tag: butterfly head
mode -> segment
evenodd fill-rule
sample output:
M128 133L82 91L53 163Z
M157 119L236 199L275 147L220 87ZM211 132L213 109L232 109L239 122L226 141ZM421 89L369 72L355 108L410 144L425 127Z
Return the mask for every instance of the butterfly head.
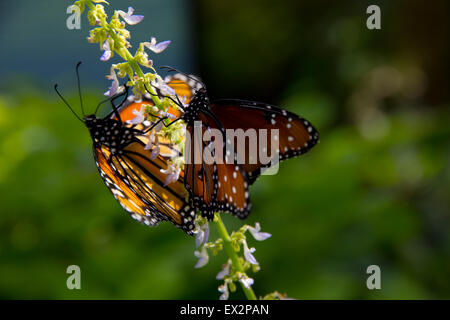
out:
M94 127L99 119L93 114L89 115L85 115L83 118L84 121L86 126L90 129L90 128Z
M129 143L133 138L133 129L123 127L120 122L114 119L110 118L100 119L93 115L88 115L84 117L84 121L91 135L94 144L101 144L109 147L112 153L116 151L120 150L121 146Z

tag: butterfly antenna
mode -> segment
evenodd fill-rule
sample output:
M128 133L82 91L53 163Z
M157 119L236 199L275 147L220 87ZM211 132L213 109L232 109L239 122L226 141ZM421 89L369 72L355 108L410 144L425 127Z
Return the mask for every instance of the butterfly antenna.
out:
M221 130L224 130L224 128L220 121L213 112L210 111L206 109L204 109L201 111L209 115Z
M166 117L161 117L163 118L159 118L158 121L154 122L151 127L148 128L143 131L145 133L147 133L151 131L157 125L162 121L170 118ZM163 121L163 125L168 128L169 127L174 123L182 119L181 117L174 120L167 124L166 125Z
M183 111L185 111L183 106L185 105L181 102L181 101L178 94L175 95L178 102L177 106L178 105ZM173 99L172 100L173 102Z
M199 78L195 77L194 77L183 72L177 69L170 66L163 66L159 68L162 69L166 69L170 71L174 71L184 75L185 76L190 79L196 82L201 84L204 89L206 89L206 87L204 83Z
M75 113L73 109L66 100L61 94L58 90L57 88L58 86L56 83L54 86L54 89L60 98L68 107L78 120L79 120L84 123L84 121Z
M175 101L171 96L161 95L162 97L170 99L173 102L182 110L185 111L183 105L179 99L178 95L176 95L178 101ZM157 94L155 94L150 91L146 85L145 83L144 85L146 90L150 95L155 96L160 96ZM149 84L157 90L160 90L157 87L151 84Z
M127 94L129 92L125 91L117 95L115 95L104 100L100 102L97 106L95 110L95 114L97 114L99 107L103 104L110 101L120 97L123 95Z
M118 109L124 104L128 97L128 86L124 84L125 92L115 96L111 99L111 103L112 105L113 111L119 121L122 122ZM120 97L125 94L125 97L121 103L117 106L114 105L114 101L115 99Z
M164 126L165 124L163 121L166 119L167 119L167 117L163 117L161 118L153 124L152 125L152 126L145 130L145 132L149 132L150 131L154 128L160 123L161 123L162 121Z
M80 81L79 72L79 66L80 66L82 62L80 61L79 61L76 66L76 74L77 80L78 92L80 101L81 109L83 116L85 115L84 110L82 98L81 91Z

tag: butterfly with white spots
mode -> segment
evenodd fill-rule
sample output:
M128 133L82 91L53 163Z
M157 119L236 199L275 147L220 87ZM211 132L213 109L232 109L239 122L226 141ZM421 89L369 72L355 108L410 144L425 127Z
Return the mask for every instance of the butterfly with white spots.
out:
M152 104L152 101L135 101L133 96L117 108L113 106L113 113L103 118L98 118L94 115L84 116L84 122L90 132L93 142L93 149L95 161L102 179L122 207L136 220L148 226L155 226L161 221L168 221L192 236L195 228L194 223L196 212L188 200L188 195L185 189L182 171L177 180L166 185L165 183L168 160L167 154L178 151L172 149L170 142L160 141L161 151L157 156L152 157L151 152L144 147L148 144L149 135L154 126L145 121L139 124L131 124L127 121L134 119L133 111L141 109L142 104Z
M194 125L200 121L202 134L213 129L221 130L223 139L217 145L223 145L223 160L209 163L202 156L200 164L194 161L198 147L207 149L208 145L202 140L195 139L186 145L185 151L190 157L185 166L185 184L195 208L204 216L212 220L215 211L229 212L244 220L250 212L251 208L249 188L266 168L270 167L273 163L263 163L258 157L255 161L251 161L251 147L256 147L256 154L260 154L260 148L267 148L266 153L269 158L276 158L281 161L304 154L317 144L319 140L319 135L317 131L309 121L293 113L275 106L257 102L240 100L219 100L210 102L204 84L195 77L178 74L165 79L168 85L178 89L182 88L183 97L187 103L179 107L184 107L184 112L180 117L185 121L187 130L191 137L194 136ZM279 133L270 137L268 145L261 143L259 135L252 144L249 139L245 145L243 155L237 149L232 155L226 151L227 143L236 145L237 141L226 141L227 133L229 129L245 131L251 129L258 131L265 130ZM276 141L277 148L273 148L270 141Z

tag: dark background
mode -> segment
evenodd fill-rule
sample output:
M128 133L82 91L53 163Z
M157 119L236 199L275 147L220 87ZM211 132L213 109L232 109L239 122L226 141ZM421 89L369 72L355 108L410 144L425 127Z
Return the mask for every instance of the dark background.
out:
M277 290L297 299L417 299L450 298L450 220L449 5L448 1L267 1L111 0L107 13L132 6L145 17L144 22L130 28L133 46L154 36L161 40L171 39L172 43L164 53L153 57L157 66L170 65L203 77L212 98L241 98L273 103L300 114L312 122L321 133L321 143L306 155L283 163L277 175L262 177L252 188L253 211L247 222L253 224L258 221L273 237L264 242L249 241L262 268L254 277L257 296ZM85 104L94 108L110 84L104 77L118 58L101 63L99 47L85 41L90 28L83 14L81 30L68 30L65 25L67 1L22 1L0 3L0 69L2 73L0 97L0 298L29 299L217 299L219 282L214 278L226 258L222 253L202 269L195 270L194 241L166 222L155 228L146 228L129 218L102 183L94 164L88 132L56 97L51 86L56 82L73 105L77 106L74 65L82 59L81 73ZM366 286L366 268L373 263L381 267L382 290L369 291ZM370 3L381 6L382 30L366 29L366 8ZM68 291L66 268L73 263L81 267L81 290ZM223 214L230 230L237 229L243 222ZM244 297L238 291L231 298Z

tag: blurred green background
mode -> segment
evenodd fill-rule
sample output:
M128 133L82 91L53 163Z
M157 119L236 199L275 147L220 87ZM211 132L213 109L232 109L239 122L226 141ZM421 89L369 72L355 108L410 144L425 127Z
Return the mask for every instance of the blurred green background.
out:
M273 103L300 114L312 122L321 133L321 143L305 156L282 163L279 174L260 178L251 189L253 211L246 223L259 222L273 237L262 243L250 240L263 270L254 275L256 294L263 295L276 290L298 299L417 299L450 298L450 194L449 3L444 0L430 2L414 1L272 1L202 0L138 1L111 0L109 11L134 6L137 12L146 16L142 23L130 28L134 42L149 41L151 35L161 40L172 39L173 43L164 53L154 58L157 65L169 64L201 76L207 85L212 98L232 97ZM77 105L74 69L76 61L83 60L81 75L86 106L95 107L109 84L105 77L109 63L100 62L98 46L86 43L89 27L83 15L81 30L67 30L65 25L67 1L29 1L1 2L1 11L0 169L0 299L218 299L216 275L226 258L221 254L202 269L195 269L194 241L166 222L154 229L140 225L128 217L101 181L94 164L88 132L58 99L52 90L53 83L58 82L71 103ZM382 29L370 31L365 27L368 4L379 4L382 15ZM373 264L380 265L382 290L369 291L366 286L366 268ZM68 290L66 268L73 263L81 267L81 290ZM237 229L243 222L223 214L229 230ZM238 291L230 298L243 298Z

